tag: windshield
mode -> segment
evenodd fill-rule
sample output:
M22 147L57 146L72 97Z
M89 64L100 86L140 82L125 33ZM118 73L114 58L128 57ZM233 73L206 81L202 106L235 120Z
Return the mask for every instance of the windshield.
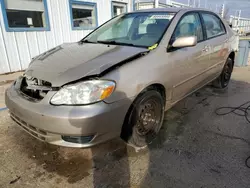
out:
M168 26L173 18L175 14L168 12L144 12L140 13L132 13L126 14L116 17L105 24L96 30L85 38L84 38L83 42L100 43L108 44L136 46L143 47L149 47L155 45L159 42Z

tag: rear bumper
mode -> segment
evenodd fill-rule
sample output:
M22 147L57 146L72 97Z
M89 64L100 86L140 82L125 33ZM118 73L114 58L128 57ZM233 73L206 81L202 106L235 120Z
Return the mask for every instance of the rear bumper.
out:
M70 147L88 147L105 141L111 139L120 135L121 130L126 113L130 105L132 100L126 99L114 103L108 104L104 102L101 102L94 104L82 106L54 106L49 103L50 99L54 94L53 92L48 93L42 101L36 103L27 100L20 95L13 86L7 90L5 95L6 104L9 109L11 117L15 121L27 132L38 139L55 145ZM63 140L61 136L82 136L85 141L80 143L74 143Z

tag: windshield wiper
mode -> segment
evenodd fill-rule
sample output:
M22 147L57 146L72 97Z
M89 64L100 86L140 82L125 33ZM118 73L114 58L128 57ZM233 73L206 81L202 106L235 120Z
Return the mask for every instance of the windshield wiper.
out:
M80 41L81 45L83 43L97 43L92 41L86 40L82 40Z
M107 44L114 45L121 45L132 46L136 46L134 44L130 43L119 42L113 41L97 41L97 43Z

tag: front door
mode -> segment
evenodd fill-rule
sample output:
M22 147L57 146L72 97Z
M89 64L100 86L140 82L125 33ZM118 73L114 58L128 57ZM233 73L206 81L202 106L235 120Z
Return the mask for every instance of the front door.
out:
M202 74L208 67L209 58L210 50L207 46L207 42L204 39L204 35L200 18L198 13L189 13L183 17L182 17L175 30L171 39L171 42L180 37L191 36L197 36L197 40L198 42L196 46L192 47L187 47L179 49L175 49L168 53L169 57L168 61L170 61L172 69L172 75L171 82L173 85L172 102L174 103L187 95L198 88L202 86L203 83L206 78L204 74Z

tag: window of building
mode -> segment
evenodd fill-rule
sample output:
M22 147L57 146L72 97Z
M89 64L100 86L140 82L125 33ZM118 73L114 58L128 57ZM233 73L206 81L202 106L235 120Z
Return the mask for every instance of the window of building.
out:
M71 1L70 5L71 15L72 28L75 29L93 29L97 27L98 26L97 15L97 8L96 3L83 2L77 1Z
M211 38L221 35L226 33L225 28L221 20L216 16L212 14L206 13L202 13L202 16L205 23L207 37L208 39Z
M113 17L119 15L123 13L126 13L127 11L127 4L125 3L117 2L113 2L112 0L112 15Z
M49 30L49 22L48 17L47 4L46 0L3 0L2 7L6 30L9 31L40 31Z

